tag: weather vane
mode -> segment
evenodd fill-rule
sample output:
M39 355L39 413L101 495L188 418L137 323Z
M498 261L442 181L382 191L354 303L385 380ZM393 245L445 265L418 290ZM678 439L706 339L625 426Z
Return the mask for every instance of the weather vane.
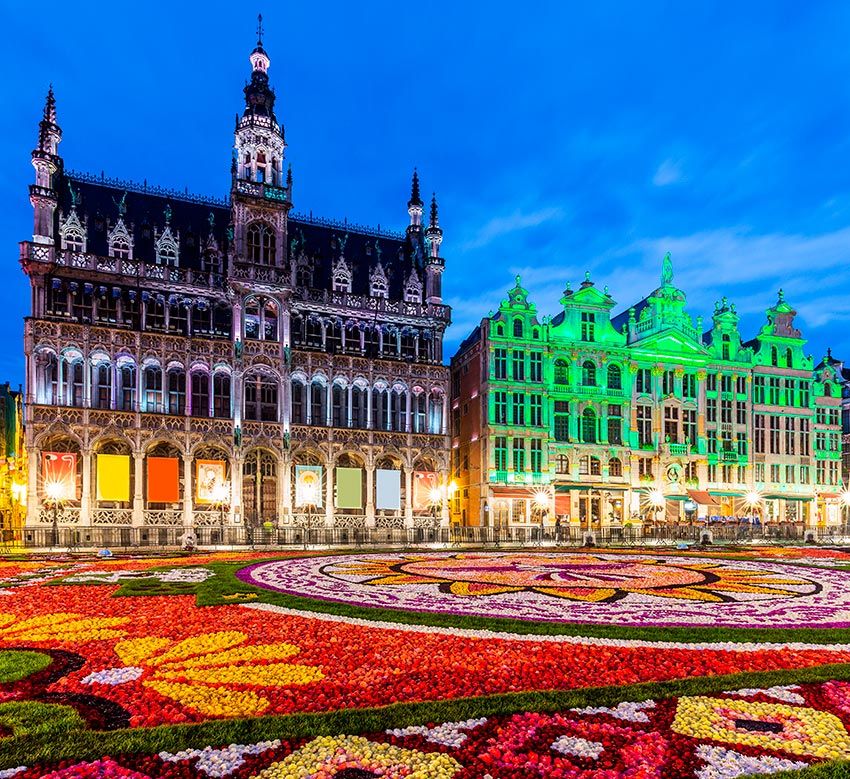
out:
M263 20L261 12L258 16L258 22L257 31L258 41L258 45L262 45L263 31L264 33L262 20Z

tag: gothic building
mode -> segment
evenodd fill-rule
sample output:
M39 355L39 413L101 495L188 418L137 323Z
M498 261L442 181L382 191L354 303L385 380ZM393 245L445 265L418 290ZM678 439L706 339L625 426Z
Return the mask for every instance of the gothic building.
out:
M453 471L459 487L453 498L452 518L460 524L499 527L532 527L557 515L564 526L589 531L611 527L676 524L727 517L806 526L837 524L841 519L841 390L833 366L817 365L804 351L805 341L794 322L796 313L782 292L766 313L766 322L753 339L742 338L736 306L725 298L717 302L709 322L686 312L686 293L674 285L672 261L665 257L659 288L613 317L615 302L607 286L600 290L588 275L577 288L566 286L559 313L541 317L518 278L497 312L484 319L452 358Z
M285 161L286 140L268 75L270 61L260 33L236 126L229 199L207 198L67 171L58 148L62 137L52 88L48 95L32 160L36 176L29 195L35 213L32 239L20 243L20 262L31 283L32 307L25 328L29 527L63 526L148 529L150 542L175 535L168 528L292 525L401 528L434 522L441 485L446 485L448 462L448 372L442 364L442 342L451 315L441 296L443 261L436 199L431 201L427 226L418 176L414 171L405 232L394 232L304 216L293 211L293 176Z

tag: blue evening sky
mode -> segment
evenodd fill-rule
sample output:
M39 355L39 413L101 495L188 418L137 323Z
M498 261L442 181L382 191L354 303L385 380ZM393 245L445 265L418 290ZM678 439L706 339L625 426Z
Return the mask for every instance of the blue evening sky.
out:
M177 3L3 2L0 103L0 241L7 258L0 294L0 380L23 381L22 319L29 307L29 288L17 262L17 242L32 232L27 186L34 179L29 160L48 82L55 84L66 167L216 195L227 193L234 113L240 111L258 11L263 11L279 117L285 123L297 211L403 229L412 167L418 165L425 191L438 190L446 262L445 293L455 312L445 354L502 298L518 272L542 313L555 314L566 281L579 282L587 269L625 308L657 286L662 254L669 249L692 314L710 316L714 301L724 294L738 305L745 339L754 335L781 285L817 358L831 345L836 356L850 355L850 305L850 4L841 2L642 3L494 2L263 2L256 8L230 2Z

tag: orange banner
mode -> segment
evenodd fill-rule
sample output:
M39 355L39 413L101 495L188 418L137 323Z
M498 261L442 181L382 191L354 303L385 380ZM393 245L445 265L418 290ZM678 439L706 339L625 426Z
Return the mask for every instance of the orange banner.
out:
M439 488L439 475L435 472L424 472L416 471L413 475L413 506L414 510L431 510L435 504L433 493L434 490Z
M171 457L147 457L147 498L148 502L176 503L180 501L179 490L179 459Z
M77 475L76 471L77 457L76 453L62 452L42 452L42 483L43 497L49 501L64 501L77 499Z

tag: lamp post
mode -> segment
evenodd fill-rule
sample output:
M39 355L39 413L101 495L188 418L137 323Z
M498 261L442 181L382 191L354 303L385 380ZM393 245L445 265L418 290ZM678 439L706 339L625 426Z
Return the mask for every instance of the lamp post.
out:
M59 547L59 537L58 514L62 502L64 490L62 483L54 481L48 481L45 485L44 491L47 503L52 506L52 530L51 547Z
M218 506L220 511L220 542L224 544L225 516L230 504L230 483L225 481L215 483L212 491L213 503Z
M758 517L763 532L764 528L764 524L761 517L761 510L763 499L763 497L759 491L755 489L746 492L744 500L746 506L753 516Z
M539 516L539 534L537 546L541 546L543 542L544 532L544 524L545 518L548 512L549 496L544 490L539 490L534 494L533 504Z

